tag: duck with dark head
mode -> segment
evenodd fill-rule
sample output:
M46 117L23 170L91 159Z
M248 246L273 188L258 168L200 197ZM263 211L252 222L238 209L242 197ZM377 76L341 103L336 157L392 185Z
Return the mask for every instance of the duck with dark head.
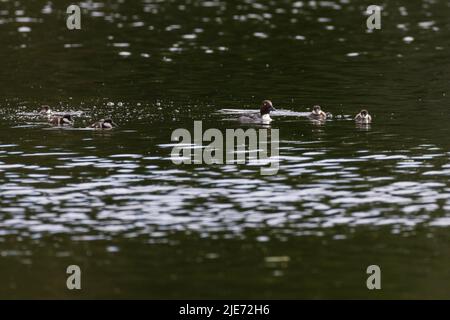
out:
M272 102L269 100L264 100L261 105L259 113L254 113L246 114L240 117L239 120L242 123L254 123L269 124L272 120L270 116L271 111L276 111L276 110L273 106Z

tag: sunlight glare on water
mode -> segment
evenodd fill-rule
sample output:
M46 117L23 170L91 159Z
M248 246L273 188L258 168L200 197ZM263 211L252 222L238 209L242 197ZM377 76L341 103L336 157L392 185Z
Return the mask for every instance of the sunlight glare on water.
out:
M435 297L446 296L443 283L450 278L444 267L447 263L450 197L448 68L448 3L424 0L414 3L403 1L381 2L384 11L382 32L365 32L365 4L355 1L290 1L248 0L237 3L225 1L82 1L82 31L68 32L64 18L68 1L1 1L0 8L1 43L0 106L0 251L2 262L0 297L70 297L51 278L64 279L66 266L75 262L86 268L88 257L91 276L99 280L79 297L166 298L357 298L369 295L353 274L376 262L391 268L391 282L386 283L387 297L420 298L423 287L433 288ZM260 164L256 161L242 165L174 165L170 159L172 131L177 128L192 128L194 120L203 120L205 127L223 130L242 127L235 119L243 112L257 111L262 99L271 99L278 111L273 112L271 128L280 129L280 169L275 176L260 176ZM75 117L75 128L53 128L36 112L44 104ZM335 116L324 124L313 123L306 117L315 103ZM110 116L120 126L111 132L86 129L93 122ZM352 119L365 106L375 118L370 127L357 127ZM414 274L428 268L428 263L437 266L426 284L414 279ZM105 268L116 277L111 282L104 272ZM240 287L226 282L231 276ZM25 285L35 278L35 285Z

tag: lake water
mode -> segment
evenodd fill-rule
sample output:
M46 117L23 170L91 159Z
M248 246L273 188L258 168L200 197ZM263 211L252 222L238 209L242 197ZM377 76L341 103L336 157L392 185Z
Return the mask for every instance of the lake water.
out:
M4 1L0 2L0 213L0 298L449 298L450 274L450 125L449 93L450 5L444 1L382 1L382 29L367 33L365 10L373 2L349 0L331 1L182 1L82 1L82 30L68 31L65 12L70 1ZM278 110L270 127L280 131L280 171L274 176L262 176L258 165L174 165L170 158L171 133L176 128L193 128L193 120L202 120L205 126L222 130L240 127L231 114L221 113L222 109L257 109L263 99L271 99ZM320 126L297 114L308 111L314 103L336 115L353 116L365 105L375 119L369 128L357 127L353 121L337 117ZM29 115L45 103L62 112L84 112L75 119L75 129L51 129L43 120ZM66 287L66 267L74 263L82 269L82 291L69 291ZM382 270L382 291L367 290L367 266L376 264ZM110 115L121 127L105 132L81 129L95 120Z

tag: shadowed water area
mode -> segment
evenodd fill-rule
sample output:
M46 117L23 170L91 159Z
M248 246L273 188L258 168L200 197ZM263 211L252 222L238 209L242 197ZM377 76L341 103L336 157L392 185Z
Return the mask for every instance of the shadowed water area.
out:
M382 30L367 32L365 11L372 2L351 0L329 1L113 1L82 1L82 30L68 31L65 20L68 1L2 1L0 8L0 298L449 298L450 268L450 140L449 79L450 5L445 1L382 1ZM258 161L240 165L172 164L172 131L180 127L192 130L194 120L202 120L205 128L240 128L235 114L222 109L257 110L263 99L271 99L278 111L273 113L270 128L279 130L279 172L272 176L262 176ZM52 128L35 113L42 104L50 104L55 111L76 113L74 129ZM382 271L382 290L375 292L366 289L366 266L378 264ZM66 290L66 268L73 263L82 268L82 291ZM304 115L316 103L335 117L321 125L310 122ZM82 129L94 121L110 115L120 127L109 132ZM375 119L370 127L358 127L351 119L365 105Z

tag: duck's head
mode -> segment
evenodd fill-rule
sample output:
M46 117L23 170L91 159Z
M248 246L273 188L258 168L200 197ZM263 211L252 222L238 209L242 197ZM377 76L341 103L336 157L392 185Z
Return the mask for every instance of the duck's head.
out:
M42 105L40 110L39 113L42 114L50 114L51 112L51 110L49 106L47 105Z
M272 102L269 100L264 100L262 103L260 110L261 115L270 114L271 111L276 111L276 110L273 106Z
M312 113L316 114L320 114L321 110L321 107L318 105L314 105L312 109Z
M360 111L361 116L363 117L367 117L369 113L368 112L366 109L364 109Z

